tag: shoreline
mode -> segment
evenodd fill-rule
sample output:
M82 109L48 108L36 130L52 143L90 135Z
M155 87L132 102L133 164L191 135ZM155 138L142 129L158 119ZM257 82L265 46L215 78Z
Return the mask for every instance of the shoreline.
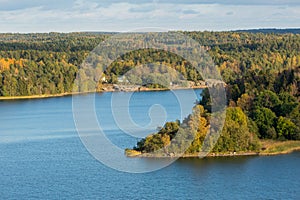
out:
M133 150L129 150L125 151L125 155L128 157L133 158L158 158L162 159L173 158L203 158L230 157L234 157L255 156L272 156L289 154L298 151L300 151L300 141L286 141L282 142L278 141L273 141L269 140L267 141L262 141L263 146L264 145L270 145L265 149L258 152L248 151L250 152L236 152L214 153L209 153L206 155L201 156L201 154L200 153L179 155L178 156L174 155L170 155L164 154L156 155L149 153L143 153Z
M202 156L198 154L187 154L180 156L169 156L145 154L133 155L126 155L127 157L132 158L156 158L160 159L175 158L209 158L228 157L239 157L258 156L265 156L265 157L269 156L273 156L290 154L295 152L300 151L300 147L289 151L273 153L255 152L235 153L237 154L231 153L216 153L218 154L212 153L208 154L204 156Z
M237 154L231 153L220 153L216 154L214 153L210 153L206 155L201 156L199 152L199 154L185 154L181 156L160 155L156 155L145 153L147 154L130 155L126 155L127 157L132 158L156 158L160 159L175 158L209 158L226 157L233 157L250 156L260 156L260 154L255 152L250 152L246 153L235 153Z
M11 96L5 97L1 96L0 98L0 102L2 100L20 100L24 99L22 100L29 99L41 99L50 98L61 97L73 95L78 95L83 94L85 93L62 93L60 94L50 94L38 95L22 96Z
M71 92L56 94L46 94L40 95L20 96L9 96L3 97L5 96L0 96L0 101L17 100L36 99L44 99L49 98L62 97L74 95L81 95L95 93L117 92L145 92L150 91L148 92L155 91L160 91L179 90L199 89L203 89L207 87L201 86L195 86L193 87L189 87L183 88L185 87L171 88L151 88L141 87L140 89L136 90L118 90L111 88L100 91L90 92Z

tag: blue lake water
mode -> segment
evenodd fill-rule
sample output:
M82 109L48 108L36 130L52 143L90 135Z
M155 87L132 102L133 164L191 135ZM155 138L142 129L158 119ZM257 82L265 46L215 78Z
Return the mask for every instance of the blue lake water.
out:
M157 171L146 173L135 174L117 171L106 166L94 158L84 146L76 131L72 110L72 96L66 97L43 99L8 101L0 101L0 199L300 199L300 153L270 157L237 157L230 158L180 159L169 166ZM164 125L155 121L156 118L168 121L182 118L191 112L194 100L189 98L180 102L171 91L162 92L143 92L133 93L128 104L123 105L121 101L112 104L112 95L118 100L126 99L129 93L104 93L95 95L95 110L100 127L112 143L123 149L136 145L137 138L124 133L124 129L129 130L133 127L129 124L117 124L114 119L115 115L119 115L120 119L127 117L125 112L112 113L112 105L119 110L128 110L134 124L142 128L154 122L154 126L146 129L155 132L155 126ZM157 159L135 158L138 163L155 164ZM184 96L188 96L191 91L183 90L178 92ZM77 96L83 100L94 97L93 95ZM195 90L198 98L201 90Z

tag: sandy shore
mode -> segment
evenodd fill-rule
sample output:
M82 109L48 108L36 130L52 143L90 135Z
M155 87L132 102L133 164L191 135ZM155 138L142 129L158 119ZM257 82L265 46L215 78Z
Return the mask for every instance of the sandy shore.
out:
M50 98L59 97L75 95L86 94L88 93L63 93L61 94L51 94L39 95L23 96L12 96L4 97L0 97L0 100L13 100L30 99L37 99Z

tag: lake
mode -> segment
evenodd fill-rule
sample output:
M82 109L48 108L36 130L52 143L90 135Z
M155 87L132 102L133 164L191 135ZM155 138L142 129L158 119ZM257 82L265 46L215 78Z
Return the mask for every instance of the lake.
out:
M200 159L194 158L179 159L172 164L157 171L146 173L129 173L115 170L103 164L94 158L85 147L77 133L72 110L72 96L56 98L7 101L0 101L0 153L0 199L7 199L300 199L300 152L290 154L270 157L253 156L249 157L209 158ZM109 140L115 145L122 149L134 147L138 139L125 133L131 130L133 134L142 137L154 131L166 121L182 119L190 113L196 99L189 98L178 100L177 95L187 96L191 95L191 90L180 90L175 95L170 91L125 93L121 92L96 94L94 106L99 125ZM138 164L153 165L160 159L140 158L123 158L132 160ZM120 119L127 117L125 110L129 111L132 123L116 123L116 115ZM76 96L77 101L85 101L95 97L91 95ZM195 90L196 98L200 98L201 90ZM131 97L128 104L122 104L122 99L127 99ZM119 160L121 165L125 164L123 160ZM142 133L143 128L148 131ZM90 132L94 134L95 129ZM90 119L86 119L87 124ZM106 154L109 159L110 154Z

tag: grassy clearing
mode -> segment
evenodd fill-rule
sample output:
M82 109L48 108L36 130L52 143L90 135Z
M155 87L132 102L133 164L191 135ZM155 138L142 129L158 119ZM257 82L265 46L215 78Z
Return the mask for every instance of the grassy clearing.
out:
M281 141L267 140L263 140L262 142L262 146L263 148L261 152L260 151L260 155L270 155L285 154L290 153L294 151L300 150L300 141Z

